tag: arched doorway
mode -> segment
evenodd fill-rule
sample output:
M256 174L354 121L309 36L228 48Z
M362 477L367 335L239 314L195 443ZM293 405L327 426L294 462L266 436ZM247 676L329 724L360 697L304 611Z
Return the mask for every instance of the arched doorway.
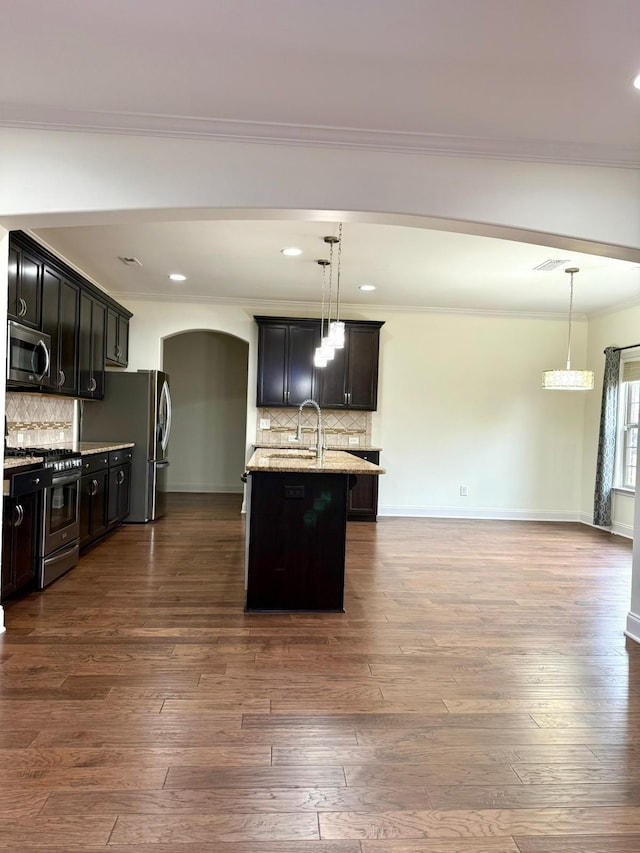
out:
M173 421L170 445L171 464L167 487L169 492L242 493L241 473L244 469L246 445L248 342L224 333L204 330L192 330L165 338L163 348L163 369L169 374L173 406Z

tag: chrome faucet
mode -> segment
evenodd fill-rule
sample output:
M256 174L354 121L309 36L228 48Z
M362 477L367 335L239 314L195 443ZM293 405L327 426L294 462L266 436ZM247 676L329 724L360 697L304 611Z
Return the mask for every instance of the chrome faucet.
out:
M322 458L323 449L322 442L322 430L321 411L317 402L312 399L306 399L300 404L298 412L298 419L296 436L296 440L300 442L302 435L302 430L301 419L303 407L309 405L315 408L317 415L316 431L317 433L317 444L316 455L318 459Z

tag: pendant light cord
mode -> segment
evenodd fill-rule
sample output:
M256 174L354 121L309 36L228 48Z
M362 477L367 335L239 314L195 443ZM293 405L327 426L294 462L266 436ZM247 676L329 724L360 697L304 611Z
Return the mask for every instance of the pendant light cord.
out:
M339 321L340 317L340 288L341 266L342 233L343 224L339 222L338 241L338 261L336 287L336 321Z
M566 369L571 370L571 343L572 321L573 298L574 288L573 278L574 274L571 270L570 277L570 295L569 316L568 339L568 348Z

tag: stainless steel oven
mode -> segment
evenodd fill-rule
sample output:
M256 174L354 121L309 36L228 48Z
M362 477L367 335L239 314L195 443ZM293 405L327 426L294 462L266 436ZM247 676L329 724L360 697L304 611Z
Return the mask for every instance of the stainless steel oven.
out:
M80 525L79 520L80 498L81 461L80 454L70 454L63 458L44 462L53 469L51 485L45 489L44 498L42 541L39 580L39 587L43 588L66 572L78 562Z
M7 332L7 384L21 386L47 386L51 384L50 373L50 363L51 341L50 336L39 331L9 320Z

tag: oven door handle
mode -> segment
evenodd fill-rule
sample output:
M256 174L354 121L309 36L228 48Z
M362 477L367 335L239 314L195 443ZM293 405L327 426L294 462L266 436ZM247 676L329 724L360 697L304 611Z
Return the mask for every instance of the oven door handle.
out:
M62 477L53 476L51 486L54 488L58 486L62 486L70 484L74 482L78 482L81 475L79 471L68 474Z

